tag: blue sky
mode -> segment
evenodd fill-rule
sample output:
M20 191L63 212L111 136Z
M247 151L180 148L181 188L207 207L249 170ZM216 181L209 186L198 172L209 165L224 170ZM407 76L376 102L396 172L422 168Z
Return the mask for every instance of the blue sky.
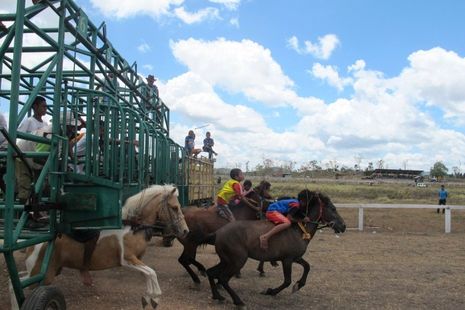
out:
M161 97L171 110L171 137L181 145L188 130L208 124L196 131L196 144L200 146L206 131L211 131L216 144L218 167L244 166L247 161L251 168L265 158L272 159L277 165L295 162L297 166L316 159L324 167L335 162L340 166L353 167L359 157L362 168L382 160L387 168L429 169L436 161L443 161L451 171L454 166L464 172L465 136L465 18L465 2L456 0L434 1L361 1L310 1L221 0L199 1L175 0L77 0L77 4L82 7L94 24L106 21L108 37L118 51L131 63L137 61L140 75L155 74ZM7 0L0 5L2 11L12 10L14 0Z

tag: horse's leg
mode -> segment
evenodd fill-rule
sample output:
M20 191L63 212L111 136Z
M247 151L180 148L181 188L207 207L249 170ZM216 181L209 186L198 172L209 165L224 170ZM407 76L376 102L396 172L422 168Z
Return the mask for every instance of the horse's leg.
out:
M307 277L310 270L310 266L308 262L302 258L299 258L295 260L294 261L302 266L304 270L302 276L295 284L292 289L292 293L296 292L306 284Z
M277 294L285 288L289 286L291 284L292 278L291 280L292 272L292 266L293 260L288 258L283 260L282 259L282 263L284 278L284 282L279 287L272 289L273 288L269 288L265 291L261 293L267 295L271 295L273 296Z
M149 302L153 309L154 309L158 306L161 293L161 290L157 278L156 272L134 256L129 257L131 258L125 258L123 265L128 267L139 271L145 275L147 288L146 294L142 298L142 305L144 309Z
M193 264L200 270L198 271L205 274L205 270L204 266L199 263L195 260L197 245L193 245L192 243L188 242L182 242L184 249L181 255L178 259L178 261L185 269L191 277L194 283L196 284L200 284L200 280L196 273L194 272L190 266L190 264Z
M48 245L43 243L34 246L28 250L26 261L26 268L28 273L27 277L31 277L38 274L41 270L42 265L44 258L45 252ZM53 252L48 265L44 280L44 284L47 285L51 284L61 268L61 264L57 256L59 250L57 247Z
M257 268L257 271L259 271L259 275L262 277L266 276L265 275L264 268L264 261L260 261Z
M206 268L199 262L195 259L195 255L191 260L190 262L198 269L199 274L205 277L206 275Z
M260 261L258 267L257 266L257 271L259 271L261 277L265 276L264 267L264 261ZM276 267L280 265L275 261L270 261L271 266Z
M239 307L245 307L245 305L235 291L229 286L229 282L232 277L233 276L240 272L240 270L243 266L247 260L247 255L240 257L236 257L234 261L230 261L228 266L227 264L223 271L219 275L218 279L218 283L222 285L225 290L229 293L232 299L234 304Z
M212 293L212 299L222 301L226 298L219 294L217 285L215 281L215 279L219 279L219 277L221 274L224 268L224 264L221 260L218 264L210 268L206 271L210 285Z

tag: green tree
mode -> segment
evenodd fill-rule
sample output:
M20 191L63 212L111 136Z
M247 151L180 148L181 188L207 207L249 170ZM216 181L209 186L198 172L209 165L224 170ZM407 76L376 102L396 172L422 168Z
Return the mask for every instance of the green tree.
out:
M437 161L430 170L430 175L439 178L441 178L446 176L449 169L440 161Z

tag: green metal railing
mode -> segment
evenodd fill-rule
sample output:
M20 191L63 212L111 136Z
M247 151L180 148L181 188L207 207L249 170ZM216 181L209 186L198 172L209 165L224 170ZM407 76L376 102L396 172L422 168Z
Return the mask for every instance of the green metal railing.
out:
M47 152L24 152L24 158L41 158L46 162L31 186L31 198L26 206L15 199L15 162L20 160L14 147L11 143L5 152L0 152L0 159L6 163L5 181L7 185L6 192L0 203L0 238L4 241L0 246L0 251L4 256L17 301L21 305L24 300L23 288L44 281L57 233L65 233L81 229L108 229L121 227L121 205L127 197L152 184L172 183L179 186L182 205L188 202L185 150L169 138L169 110L153 89L148 86L137 72L137 63L130 65L116 50L106 36L106 24L94 25L83 11L71 0L45 1L26 7L25 0L18 0L15 13L0 14L0 22L13 22L6 32L0 32L0 102L9 106L8 127L8 137L14 144L17 138L51 145ZM44 242L49 244L39 275L26 279L20 279L13 253L17 250ZM33 101L39 94L47 99L47 116L51 124L51 136L40 137L17 130L19 124L30 115ZM78 152L77 145L66 134L70 129L64 116L70 113L85 120L85 152L83 156L68 156L68 149ZM29 211L46 210L50 218L48 226L41 230L32 230L27 227ZM57 18L50 27L39 27L36 21L44 11L49 11ZM78 130L78 121L71 125Z

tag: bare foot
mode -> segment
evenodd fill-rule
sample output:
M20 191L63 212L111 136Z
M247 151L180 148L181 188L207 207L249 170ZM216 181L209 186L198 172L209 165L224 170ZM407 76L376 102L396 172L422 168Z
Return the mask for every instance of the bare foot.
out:
M268 247L268 239L263 235L261 235L260 238L260 247L263 249L267 249Z
M82 270L80 271L81 279L82 283L87 286L91 286L93 285L93 281L91 276L88 270Z

